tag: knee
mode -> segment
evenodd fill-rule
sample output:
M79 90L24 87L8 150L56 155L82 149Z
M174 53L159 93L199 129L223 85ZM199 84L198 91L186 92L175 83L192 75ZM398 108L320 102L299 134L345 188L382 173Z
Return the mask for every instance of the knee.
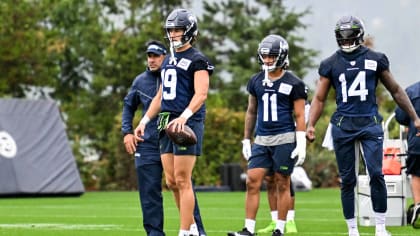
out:
M356 177L352 178L348 177L346 178L342 178L341 181L341 188L344 189L354 189L357 183L357 179Z
M247 191L252 192L256 191L260 189L262 182L257 179L252 178L248 178L246 183L247 189Z
M178 189L184 189L189 188L192 184L191 185L191 180L190 178L178 177L176 179L176 185Z
M279 192L284 192L289 189L290 189L290 185L288 183L284 181L280 181L277 185L277 188Z
M166 183L167 187L171 190L177 190L177 185L174 179L166 179Z

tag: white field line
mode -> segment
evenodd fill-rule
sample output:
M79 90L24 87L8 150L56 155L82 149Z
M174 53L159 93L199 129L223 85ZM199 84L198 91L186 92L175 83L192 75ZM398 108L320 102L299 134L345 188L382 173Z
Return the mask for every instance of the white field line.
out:
M119 225L107 224L74 224L54 223L18 223L14 224L0 224L0 229L49 229L70 230L78 229L85 230L119 230L123 229L123 226Z

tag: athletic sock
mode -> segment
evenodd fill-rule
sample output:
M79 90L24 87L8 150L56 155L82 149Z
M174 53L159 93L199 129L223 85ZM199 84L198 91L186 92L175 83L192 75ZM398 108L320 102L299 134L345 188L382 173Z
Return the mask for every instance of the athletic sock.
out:
M295 210L288 210L287 215L286 221L293 220L294 220L295 216Z
M276 223L276 229L279 229L283 234L284 232L284 230L286 221L282 220L277 220Z
M178 236L188 236L189 234L189 230L180 230Z
M278 211L277 210L269 212L271 213L271 217L272 221L277 221L278 217Z
M250 233L254 233L255 231L255 227L256 221L251 219L245 219L245 226Z

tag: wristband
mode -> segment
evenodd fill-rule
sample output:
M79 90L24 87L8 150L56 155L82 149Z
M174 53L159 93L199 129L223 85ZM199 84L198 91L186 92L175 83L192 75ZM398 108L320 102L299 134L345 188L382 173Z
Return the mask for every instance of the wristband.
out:
M300 144L301 144L305 143L306 145L306 132L304 131L296 131L296 142Z
M193 114L194 113L190 110L192 109L186 108L182 114L179 116L182 117L188 120Z
M146 124L150 122L150 118L149 117L145 115L145 116L141 119L140 124L148 125Z
M243 139L241 142L244 144L250 144L250 139Z

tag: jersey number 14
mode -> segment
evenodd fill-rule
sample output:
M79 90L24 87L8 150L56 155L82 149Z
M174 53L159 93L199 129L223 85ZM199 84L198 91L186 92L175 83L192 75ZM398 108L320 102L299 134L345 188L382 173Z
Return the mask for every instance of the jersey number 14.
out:
M360 100L362 101L366 101L366 98L368 94L368 90L366 88L366 72L364 71L360 71L350 86L350 87L347 91L347 82L344 73L340 74L339 79L339 80L341 84L341 90L343 101L341 102L347 102L348 98L348 96L360 96Z

